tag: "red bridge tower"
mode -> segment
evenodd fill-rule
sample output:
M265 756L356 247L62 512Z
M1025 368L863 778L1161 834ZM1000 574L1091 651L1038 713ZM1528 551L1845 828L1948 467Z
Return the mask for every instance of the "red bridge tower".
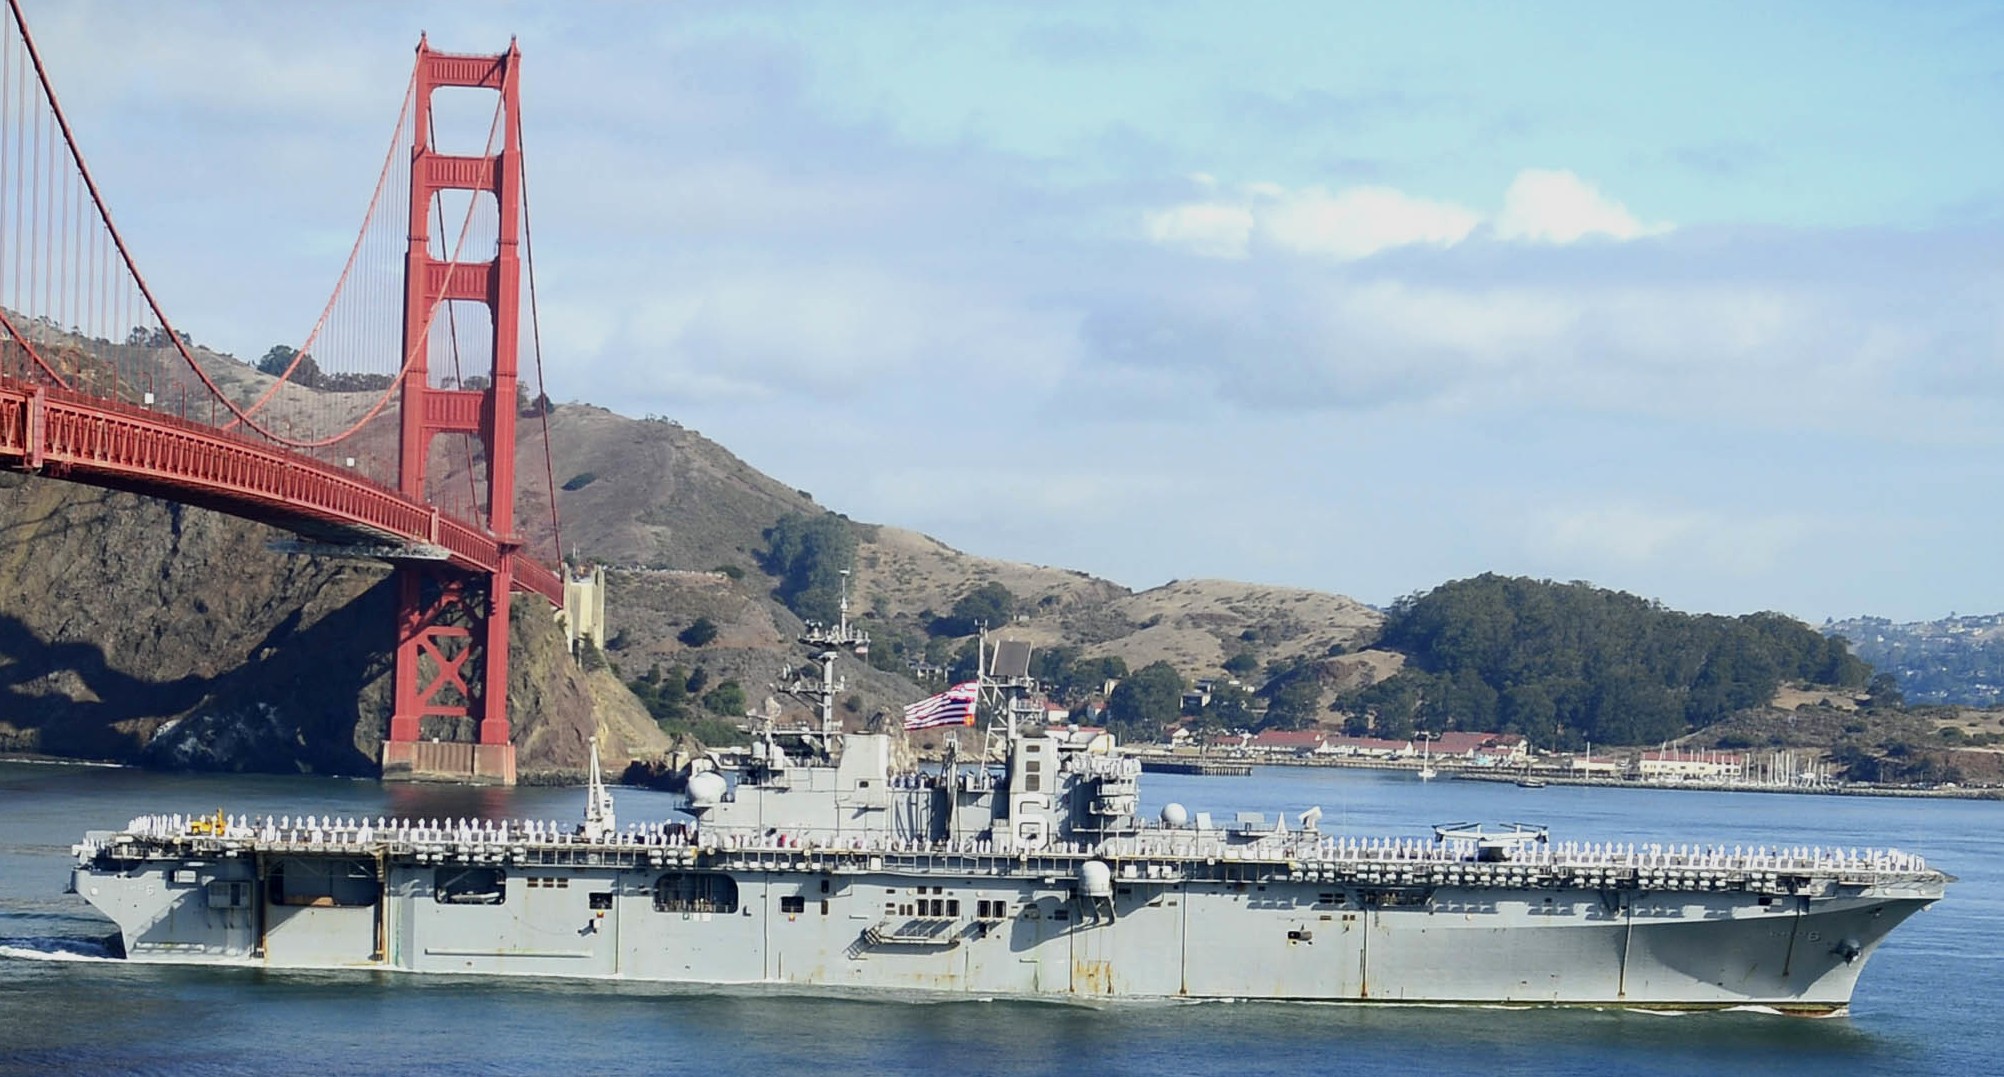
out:
M472 575L435 561L406 560L397 569L395 701L382 759L384 777L453 778L513 784L515 755L507 709L510 592L520 544L514 513L518 366L521 186L518 47L498 56L462 56L434 52L422 38L417 49L404 315L399 484L405 495L427 501L432 437L443 432L478 435L486 454L486 525L504 550L495 572ZM482 390L432 386L427 345L435 310L448 301L480 301L492 313L492 378ZM433 91L442 87L489 89L500 93L502 144L498 153L479 157L443 154L431 149L430 107ZM497 251L489 262L461 263L432 257L429 228L436 196L445 190L492 194L498 211ZM424 718L477 718L477 743L425 740L420 727Z

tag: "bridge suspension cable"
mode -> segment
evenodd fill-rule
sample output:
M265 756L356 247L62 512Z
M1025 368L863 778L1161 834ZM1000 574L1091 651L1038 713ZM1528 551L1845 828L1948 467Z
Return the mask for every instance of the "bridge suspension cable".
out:
M522 182L523 238L527 250L524 259L527 269L532 346L538 394L534 401L539 419L545 478L553 545L557 560L561 561L563 553L561 521L556 489L549 419L552 409L544 374L539 309L537 298L533 233L526 168ZM519 113L515 118L518 145L524 145L521 130L522 125Z
M427 209L434 259L443 264L422 297L419 339L408 339L406 277L411 163L429 155L436 167L491 169L504 158L522 173L520 153L503 158L496 150L506 133L521 138L521 119L496 103L486 126L485 153L456 158L439 152L443 119L417 97L416 72L405 87L395 127L357 233L328 298L299 345L241 358L204 347L170 321L118 228L86 161L16 0L7 0L8 17L0 22L0 379L72 392L209 427L259 445L293 452L393 489L399 484L399 431L414 354L424 349L440 359L426 366L433 389L480 390L494 378L487 361L498 327L485 305L448 296L464 274L490 272L500 240L496 176L470 175L463 204L440 196ZM519 313L534 350L533 384L525 377L514 409L539 421L542 460L519 470L521 492L548 509L519 521L524 552L549 565L562 556L532 247L527 226L526 180L518 175L530 300ZM484 491L497 468L480 433L466 429L442 429L434 436L423 498L450 517L481 527L492 508Z

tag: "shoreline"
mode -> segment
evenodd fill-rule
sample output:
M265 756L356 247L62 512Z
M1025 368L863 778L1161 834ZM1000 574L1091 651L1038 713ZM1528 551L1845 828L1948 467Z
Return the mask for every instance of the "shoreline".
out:
M1436 759L1432 762L1441 779L1513 784L1528 777L1552 786L1575 786L1612 789L1641 789L1807 795L1873 796L1911 799L2004 800L2004 788L1980 787L1931 788L1851 783L1799 787L1696 781L1677 781L1573 776L1537 771L1504 770L1459 766ZM1311 769L1354 769L1417 773L1419 762L1341 758L1320 759L1295 757L1265 758L1249 756L1190 756L1138 750L1132 754L1145 761L1185 763L1209 762Z
M1440 779L1512 785L1528 777L1549 786L1806 795L1870 796L1906 799L2004 800L2004 788L1988 787L1930 788L1849 783L1802 787L1711 782L1579 777L1534 771L1529 772L1463 767L1435 761ZM1417 773L1418 762L1347 759L1276 758L1173 755L1167 752L1134 751L1133 756L1145 762L1191 766L1207 763L1227 767L1288 767L1304 769L1345 769ZM62 757L36 753L0 752L0 762L53 766L149 770L139 764ZM517 787L583 788L583 776L559 771L536 772ZM674 792L656 784L615 780L609 783L630 788ZM314 775L352 780L382 782L380 776ZM159 773L218 773L193 770L164 770ZM1237 777L1229 773L1205 776ZM279 777L294 776L274 773L265 776Z
M1715 782L1575 778L1534 774L1530 776L1550 786L1578 786L1598 788L1622 788L1807 795L1871 796L1915 799L2004 800L2004 789L1959 787L1944 789L1845 783L1822 786L1777 786ZM1461 770L1443 772L1455 780L1514 784L1522 776Z
M73 758L35 753L13 752L0 752L0 762L58 766L71 766L108 769L144 769L135 764L104 760Z

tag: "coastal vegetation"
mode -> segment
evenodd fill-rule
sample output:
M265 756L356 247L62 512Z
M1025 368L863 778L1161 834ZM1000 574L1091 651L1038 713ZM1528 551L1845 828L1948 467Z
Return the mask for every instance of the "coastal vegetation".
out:
M1401 599L1389 610L1377 646L1405 655L1405 668L1381 682L1346 693L1336 702L1352 730L1394 736L1451 729L1514 732L1542 745L1641 744L1675 739L1744 709L1766 705L1784 681L1858 690L1870 682L1872 669L1836 640L1780 613L1758 613L1735 617L1685 614L1633 595L1592 586L1485 574Z
M779 580L772 595L803 620L831 623L838 617L841 588L841 574L853 568L858 538L847 520L829 511L813 515L795 512L784 515L762 533L767 546L760 559L762 569Z
M1106 718L1108 726L1122 737L1138 740L1161 740L1168 724L1180 714L1186 684L1180 674L1167 662L1155 662L1121 680L1107 699Z
M1016 608L1016 597L1007 587L997 582L990 581L971 590L956 601L949 615L931 618L926 629L931 636L961 637L976 633L982 627L997 628L1008 623Z
M664 732L674 736L687 736L705 744L730 744L743 739L737 726L747 700L738 682L727 680L712 686L708 671L700 666L692 670L678 666L663 670L658 664L626 684Z

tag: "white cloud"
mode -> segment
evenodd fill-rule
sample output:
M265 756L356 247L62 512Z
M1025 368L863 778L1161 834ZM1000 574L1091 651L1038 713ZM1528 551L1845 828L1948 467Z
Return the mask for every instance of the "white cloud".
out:
M1672 566L1693 570L1749 576L1768 572L1815 533L1811 521L1797 516L1727 513L1710 510L1655 507L1631 503L1619 503L1558 511L1532 523L1531 545L1541 554L1569 564L1627 569Z
M865 394L912 377L1026 393L1050 385L1078 356L1076 317L1064 311L996 299L981 290L848 264L812 265L676 282L658 296L620 309L602 308L602 317L621 323L621 333L597 350L607 370L627 378L634 397L667 396L683 399L758 399L797 392L803 387L834 395ZM580 307L563 313L574 322L587 312Z
M1545 354L1577 325L1584 311L1578 297L1539 289L1504 287L1480 290L1418 286L1395 280L1380 280L1344 290L1331 305L1332 329L1342 337L1412 350L1456 355L1472 365L1502 366L1510 361Z
M1494 222L1494 232L1500 239L1559 244L1569 244L1590 236L1602 236L1618 240L1628 240L1669 231L1669 224L1643 224L1620 203L1602 195L1595 186L1567 170L1527 169L1520 172L1505 193L1503 210Z
M1360 186L1331 191L1316 185L1292 190L1266 180L1243 185L1239 201L1216 198L1217 179L1206 173L1192 180L1208 198L1145 214L1146 233L1153 242L1202 256L1238 260L1250 257L1254 237L1277 249L1355 262L1387 250L1420 245L1454 247L1488 224L1490 237L1506 241L1564 245L1592 236L1628 240L1670 231L1668 223L1645 224L1570 171L1527 169L1519 173L1505 193L1502 212L1492 219L1480 211L1454 202L1416 196L1388 186Z
M1413 197L1388 187L1371 186L1350 188L1333 193L1314 187L1283 195L1259 212L1259 235L1277 246L1296 252L1325 255L1346 261L1364 258L1388 249L1419 244L1451 246L1464 240L1483 220L1478 212L1452 203Z
M991 518L994 504L1003 504L1037 514L1079 522L1108 520L1178 494L1174 483L1164 475L1137 469L1112 471L1101 461L1088 470L1070 470L1049 460L1035 459L1050 454L1022 447L1014 447L984 456L979 482L982 498L943 496L943 492L965 489L969 480L967 465L935 466L902 463L887 453L881 466L872 469L867 481L872 502L902 519L931 518L959 523L984 522ZM1009 467L996 466L1006 460Z
M111 106L139 111L167 108L240 123L279 119L294 123L345 122L359 114L387 134L393 114L381 115L384 104L394 110L397 91L408 79L411 37L398 50L387 47L392 32L338 18L331 9L224 13L216 9L189 9L173 20L138 19L114 5L83 3L51 6L34 13L42 50L53 58L52 75L68 109ZM276 22L324 46L310 49L281 45L271 32ZM97 54L118 58L114 67L81 65L78 58ZM191 62L191 58L227 58L227 63Z
M1277 249L1353 262L1393 248L1422 244L1449 247L1462 241L1484 221L1481 213L1453 203L1420 198L1383 186L1354 187L1332 192L1318 186L1290 190L1272 182L1246 184L1241 201L1210 200L1188 203L1144 215L1147 236L1157 244L1205 257L1239 260L1249 257L1255 237ZM1199 186L1210 191L1216 183L1207 176Z
M1435 261L1391 267L1381 263L1257 262L1223 273L1193 273L1156 299L1095 310L1086 325L1093 356L1181 381L1183 398L1213 395L1265 411L1334 408L1354 412L1407 403L1444 407L1463 414L1550 408L1822 430L1929 431L1960 436L1969 411L2004 396L2004 376L1996 372L1999 327L1987 323L1984 288L1927 292L1925 302L1844 280L1777 274L1701 279L1663 266L1659 250L1616 255L1601 247L1565 257L1477 258L1444 275ZM1819 246L1811 253L1839 267L1862 263Z
M1204 257L1241 259L1247 256L1255 223L1252 211L1246 207L1215 203L1191 203L1147 215L1146 226L1149 238L1161 245L1179 248Z

